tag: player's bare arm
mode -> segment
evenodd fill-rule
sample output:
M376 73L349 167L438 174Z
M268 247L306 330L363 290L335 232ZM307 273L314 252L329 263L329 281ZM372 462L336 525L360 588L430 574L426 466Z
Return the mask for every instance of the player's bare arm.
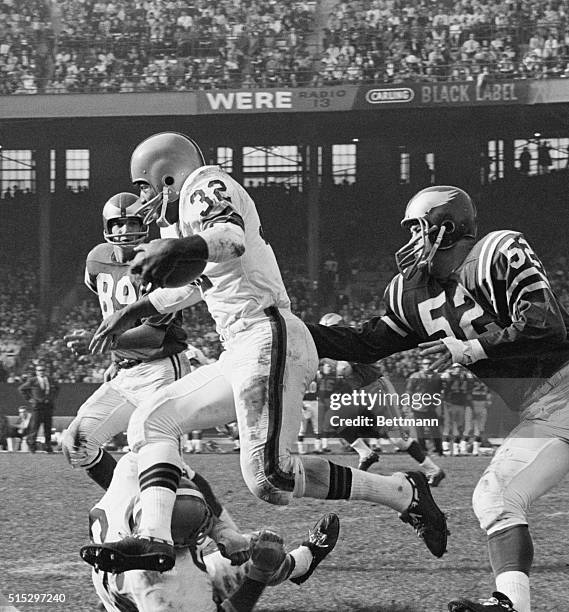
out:
M102 353L111 348L117 348L118 340L119 336L136 325L136 322L146 317L158 314L157 310L147 297L149 296L145 296L109 316L102 321L94 335L90 343L89 348L92 353Z
M138 348L139 335L144 334L144 340L146 344L156 342L159 347L163 337L158 328L153 333L151 325L135 326L140 320L155 316L176 312L194 304L201 300L201 295L197 287L188 285L180 288L172 288L158 289L144 296L104 319L90 341L88 349L93 353L102 353L111 348L127 349ZM70 338L73 342L75 337Z

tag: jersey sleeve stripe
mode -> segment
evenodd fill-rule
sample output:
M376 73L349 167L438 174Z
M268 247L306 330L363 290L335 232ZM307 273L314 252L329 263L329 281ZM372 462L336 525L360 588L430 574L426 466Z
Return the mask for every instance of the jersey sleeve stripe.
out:
M381 316L381 320L387 324L390 328L398 334L403 337L407 337L408 333L394 322L392 318L388 315Z
M536 282L521 288L514 301L512 301L511 310L514 311L515 304L520 300L523 295L539 290L550 290L550 287L548 283L544 281L538 281Z
M223 211L213 216L208 218L202 225L203 230L204 230L218 223L232 223L238 226L243 230L245 229L243 220L241 216L230 207L226 207Z
M532 267L522 271L516 275L513 281L512 281L507 289L507 296L509 305L512 301L512 297L516 292L517 288L527 286L529 278L535 282L538 278L544 285L544 287L549 288L549 284L546 277L536 268Z
M499 234L502 232L493 232L487 236L484 244L481 249L478 264L478 284L481 288L488 302L493 303L490 286L488 280L488 273L489 267L486 262L493 260L490 254L494 251L495 241L500 239Z
M492 233L488 237L487 243L484 246L481 253L479 268L483 273L482 277L478 279L481 286L489 288L489 300L493 307L497 315L498 311L498 306L495 294L495 290L491 278L492 263L498 244L504 239L508 237L513 241L512 232L507 230L503 230Z

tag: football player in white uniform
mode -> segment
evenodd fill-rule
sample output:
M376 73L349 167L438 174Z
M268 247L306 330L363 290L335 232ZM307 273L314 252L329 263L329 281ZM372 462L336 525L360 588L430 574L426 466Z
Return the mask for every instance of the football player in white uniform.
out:
M140 186L142 196L148 202L149 217L162 224L170 205L178 209L181 239L158 240L139 247L130 270L154 286L165 286L172 271L200 259L208 262L198 282L204 298L225 348L219 360L192 373L152 395L132 416L128 430L129 445L138 455L142 516L138 537L102 544L98 563L111 571L121 571L125 567L166 570L176 563L170 528L172 510L183 465L179 450L179 437L186 431L228 423L237 417L241 444L241 470L247 486L256 497L273 504L287 505L293 497L363 500L384 504L401 513L404 521L411 524L435 556L445 554L447 533L445 517L433 500L425 475L419 472L397 473L390 476L370 474L316 457L301 457L291 454L299 428L303 394L317 372L318 358L313 340L303 322L293 314L275 257L263 234L256 206L244 188L217 166L206 166L200 149L191 139L176 133L161 133L144 140L134 151L131 161L131 179ZM172 289L169 300L153 292L102 323L94 337L93 350L103 350L118 340L121 333L142 316L175 311L188 288ZM218 401L219 395L232 399L230 409Z
M187 346L180 313L144 317L116 343L111 356L111 364L105 375L105 381L81 407L62 438L62 451L72 466L85 468L89 476L104 488L108 488L116 462L113 457L101 447L115 435L126 430L130 416L142 399L159 387L170 384L190 371L190 365L185 353ZM105 203L102 213L104 242L93 248L87 256L85 271L85 285L98 296L103 318L109 317L142 295L143 289L141 282L129 274L129 265L135 254L134 248L147 240L149 233L142 202L136 195L123 192L113 196ZM76 330L65 337L69 347L77 354L86 353L93 334L85 330ZM187 306L201 299L196 289L187 301Z
M176 568L164 573L137 570L119 574L111 574L99 569L95 555L92 560L93 565L92 578L96 591L108 612L134 611L143 612L160 612L168 610L179 612L247 612L252 609L266 586L279 584L289 579L297 584L305 582L324 558L334 549L339 533L339 520L335 514L324 515L309 533L308 539L289 553L285 552L283 541L276 533L267 530L239 536L248 543L245 553L234 565L217 550L203 554L212 548L211 541L224 545L228 530L234 539L237 529L227 511L223 508L206 481L186 466L177 491L172 518L172 532L176 553ZM89 513L91 541L97 543L119 539L133 532L139 524L141 513L136 456L129 452L118 462L111 485L105 494ZM82 548L81 555L85 560L99 550L91 544Z

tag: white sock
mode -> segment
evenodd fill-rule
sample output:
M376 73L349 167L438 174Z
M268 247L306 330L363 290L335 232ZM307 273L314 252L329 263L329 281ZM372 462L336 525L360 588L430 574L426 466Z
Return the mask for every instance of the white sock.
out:
M479 453L480 446L480 442L476 441L473 442L473 447L472 454L474 455L478 455Z
M194 450L194 452L198 452L198 453L202 452L202 446L203 442L202 439L194 439L193 438L192 443Z
M517 612L531 612L530 599L530 585L529 576L520 571L507 571L496 576L496 589L510 598L513 603L514 607Z
M468 450L468 444L466 440L462 440L459 445L459 449L461 454L467 454Z
M364 459L370 455L372 451L369 447L364 441L363 439L359 438L349 445L357 452L361 459Z
M191 452L193 451L193 447L188 435L189 434L184 434L182 438L182 448L184 452Z
M302 545L297 548L291 551L290 554L295 560L295 566L288 579L301 576L305 574L308 570L312 562L313 556L308 547Z
M426 456L425 459L420 465L422 467L426 474L434 474L438 472L440 468L435 464L429 456Z
M459 443L453 442L452 447L452 451L454 455L458 455L460 454L460 450Z
M297 443L298 449L298 453L301 454L306 454L306 447L304 442L302 441L298 441Z
M317 438L315 438L314 441L314 451L317 452L321 451L322 447L321 442L321 440Z
M403 473L395 473L390 476L385 476L376 474L372 474L360 470L352 469L352 485L350 499L357 500L364 500L385 505L399 512L405 511L409 506L412 500L412 487Z
M143 483L140 495L142 511L139 533L144 536L154 537L172 543L171 528L171 521L173 509L176 498L176 492L167 487L157 486L150 486L145 489ZM147 474L159 463L166 463L177 467L182 470L183 466L176 443L161 442L148 444L142 447L138 453L138 475ZM170 471L157 469L155 475L157 482L162 477L167 478L172 476Z
M447 441L443 441L442 445L443 451L444 452L449 452L451 447L450 448L450 443Z
M328 447L328 439L326 438L321 438L320 441L321 441L321 445L322 449L327 449Z

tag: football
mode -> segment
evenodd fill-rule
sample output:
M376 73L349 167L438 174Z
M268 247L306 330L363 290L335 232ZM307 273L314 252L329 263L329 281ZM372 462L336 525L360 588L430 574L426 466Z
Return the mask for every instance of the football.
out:
M178 260L164 280L164 287L174 288L184 286L197 279L202 273L206 266L207 262L206 260Z

